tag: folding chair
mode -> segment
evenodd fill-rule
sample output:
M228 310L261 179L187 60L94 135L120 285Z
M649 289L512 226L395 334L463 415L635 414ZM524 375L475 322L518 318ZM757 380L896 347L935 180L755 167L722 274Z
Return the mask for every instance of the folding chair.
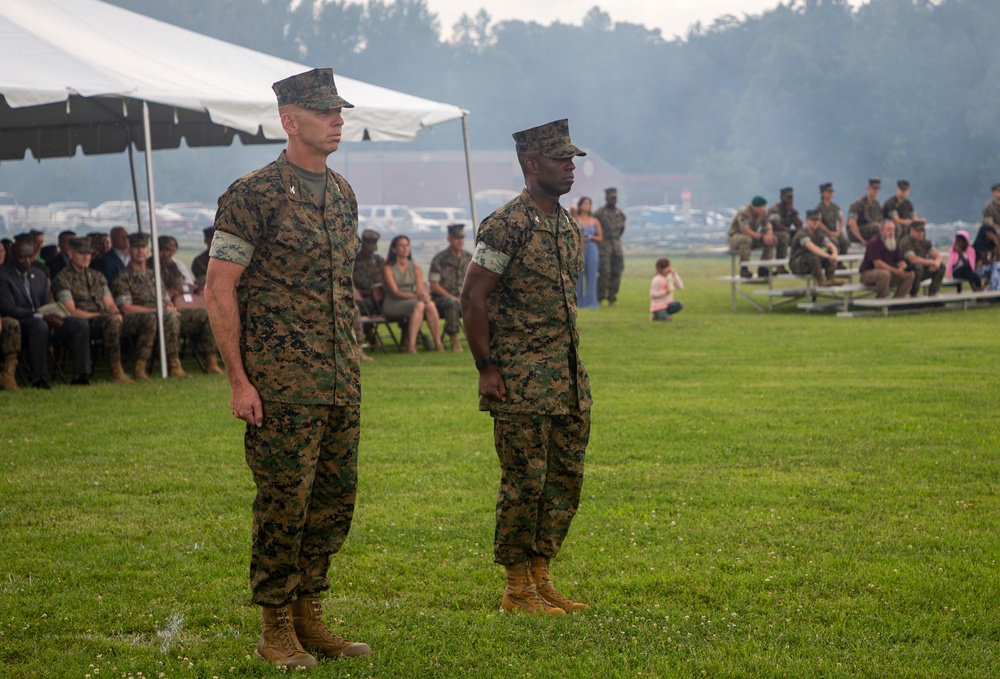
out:
M362 326L366 331L370 328L380 348L386 353L384 345L378 331L379 326L385 327L389 334L397 350L401 352L401 347L389 321L385 316L382 310L382 303L385 298L385 291L382 283L377 283L372 288L372 295L377 312L376 315L361 316Z

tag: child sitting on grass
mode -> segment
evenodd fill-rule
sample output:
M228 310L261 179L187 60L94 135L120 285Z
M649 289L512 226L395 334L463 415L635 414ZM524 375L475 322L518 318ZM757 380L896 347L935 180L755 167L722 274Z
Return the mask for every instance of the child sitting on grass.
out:
M656 274L652 279L650 287L650 309L653 321L672 321L672 316L683 309L683 303L674 300L674 289L684 289L682 279L672 266L668 258L659 258L656 263Z

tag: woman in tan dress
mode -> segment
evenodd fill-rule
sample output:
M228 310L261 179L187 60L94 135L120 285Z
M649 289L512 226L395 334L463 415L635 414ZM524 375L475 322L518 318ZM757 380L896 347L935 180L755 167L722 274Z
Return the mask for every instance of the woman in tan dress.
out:
M390 319L408 318L406 345L407 353L416 354L416 339L422 321L426 320L431 335L434 341L436 351L444 351L441 338L439 314L424 286L421 269L410 258L410 240L403 234L392 239L383 272L383 278L386 295L382 306L383 314Z

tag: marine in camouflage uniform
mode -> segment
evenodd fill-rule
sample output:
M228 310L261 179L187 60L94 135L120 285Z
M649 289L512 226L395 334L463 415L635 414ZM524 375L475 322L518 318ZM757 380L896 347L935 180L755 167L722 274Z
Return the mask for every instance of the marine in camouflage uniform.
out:
M121 338L124 331L124 318L115 304L103 274L88 267L92 252L90 240L82 238L75 238L70 241L70 264L58 273L52 284L52 292L55 300L63 304L71 313L87 319L91 337L101 336L108 356L112 382L132 381L125 375L121 361ZM150 356L155 339L155 317L147 314L131 314L129 324L129 336L133 337L140 355Z
M548 561L559 552L579 503L590 424L591 393L588 375L578 353L576 282L583 265L582 236L576 223L558 201L573 186L572 157L585 154L571 143L566 119L513 134L527 185L520 195L484 219L462 292L462 307L469 344L479 370L480 410L489 411L494 419L494 441L503 474L496 504L494 559L507 569L507 584L502 603L504 610L556 613L585 607L556 593L548 576Z
M303 647L322 655L362 655L371 651L366 644L348 642L332 635L321 620L321 593L331 587L327 569L349 533L355 504L361 397L359 349L352 327L354 313L352 268L359 249L357 201L345 178L326 167L326 157L338 148L343 119L340 108L351 106L337 94L331 69L317 69L274 83L282 122L290 141L277 160L235 181L219 199L206 291L210 314L221 341L232 392L230 404L233 415L248 422L244 440L247 460L258 491L254 501L250 581L253 601L262 607L264 624L256 655L283 666L314 666L316 661Z
M750 259L752 249L762 248L761 258L765 260L773 258L774 254L774 244L772 227L765 210L766 200L761 196L755 196L751 203L740 208L734 217L729 227L727 242L729 249L738 253L741 264L740 275L745 278L753 277L747 265ZM766 267L760 267L759 272L761 276L767 276L769 271ZM766 243L766 239L771 239L771 244Z
M206 249L193 259L191 268L191 272L197 287L204 287L210 256L209 250L214 234L214 227L207 227L203 229L203 233Z
M2 371L0 371L0 389L15 391L20 391L16 382L16 373L17 357L21 347L21 334L19 321L11 317L1 317L0 322L0 355L3 361Z
M437 253L431 261L428 277L432 299L438 310L440 316L445 319L444 332L450 336L452 348L457 351L461 350L458 336L461 329L461 312L460 293L468 267L472 260L472 254L463 249L465 234L463 224L451 224L448 228L448 236L449 248Z
M931 282L926 295L931 296L938 294L947 270L940 254L931 241L926 238L924 222L916 221L910 224L909 231L898 243L899 250L908 264L914 267L913 272L914 277L910 294L913 298L919 295L921 281L929 279Z
M884 219L892 219L896 225L896 237L899 241L906 234L911 221L917 219L913 203L909 200L910 184L909 180L897 180L897 192L883 204L883 213Z
M617 206L617 189L613 187L605 188L606 203L592 214L600 221L602 230L602 239L599 245L598 276L597 293L599 305L603 300L607 300L610 306L615 306L624 268L624 259L622 241L622 236L626 226L626 216Z
M826 234L837 246L840 254L846 254L850 247L850 239L847 234L843 212L839 206L832 201L834 190L832 183L827 182L819 186L821 198L815 209L819 211L823 226L826 230Z
M789 267L793 273L800 275L812 275L820 286L834 285L837 251L836 244L824 233L818 227L820 216L818 210L808 210L805 228L799 230L792 239L790 248Z
M795 232L803 226L798 211L794 206L794 193L792 187L785 187L780 190L780 200L769 209L767 215L775 238L776 258L781 259L788 257L788 247ZM788 273L781 266L776 273Z
M354 261L352 277L353 286L361 299L355 301L360 311L366 315L375 315L379 313L379 308L372 295L372 288L382 282L382 274L385 261L376 251L380 235L375 229L365 229L361 235L361 247Z
M861 196L850 205L848 216L848 235L851 241L866 244L868 240L878 236L883 220L883 210L877 199L881 182L880 178L869 178L865 196Z

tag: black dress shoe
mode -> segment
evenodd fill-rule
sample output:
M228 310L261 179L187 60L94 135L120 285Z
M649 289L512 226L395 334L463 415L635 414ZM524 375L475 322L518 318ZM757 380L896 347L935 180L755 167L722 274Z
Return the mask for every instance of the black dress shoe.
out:
M38 389L49 390L51 389L50 385L46 381L45 379L39 379L32 384L32 388Z
M81 385L86 386L90 384L89 379L87 375L80 375L73 378L70 385Z

